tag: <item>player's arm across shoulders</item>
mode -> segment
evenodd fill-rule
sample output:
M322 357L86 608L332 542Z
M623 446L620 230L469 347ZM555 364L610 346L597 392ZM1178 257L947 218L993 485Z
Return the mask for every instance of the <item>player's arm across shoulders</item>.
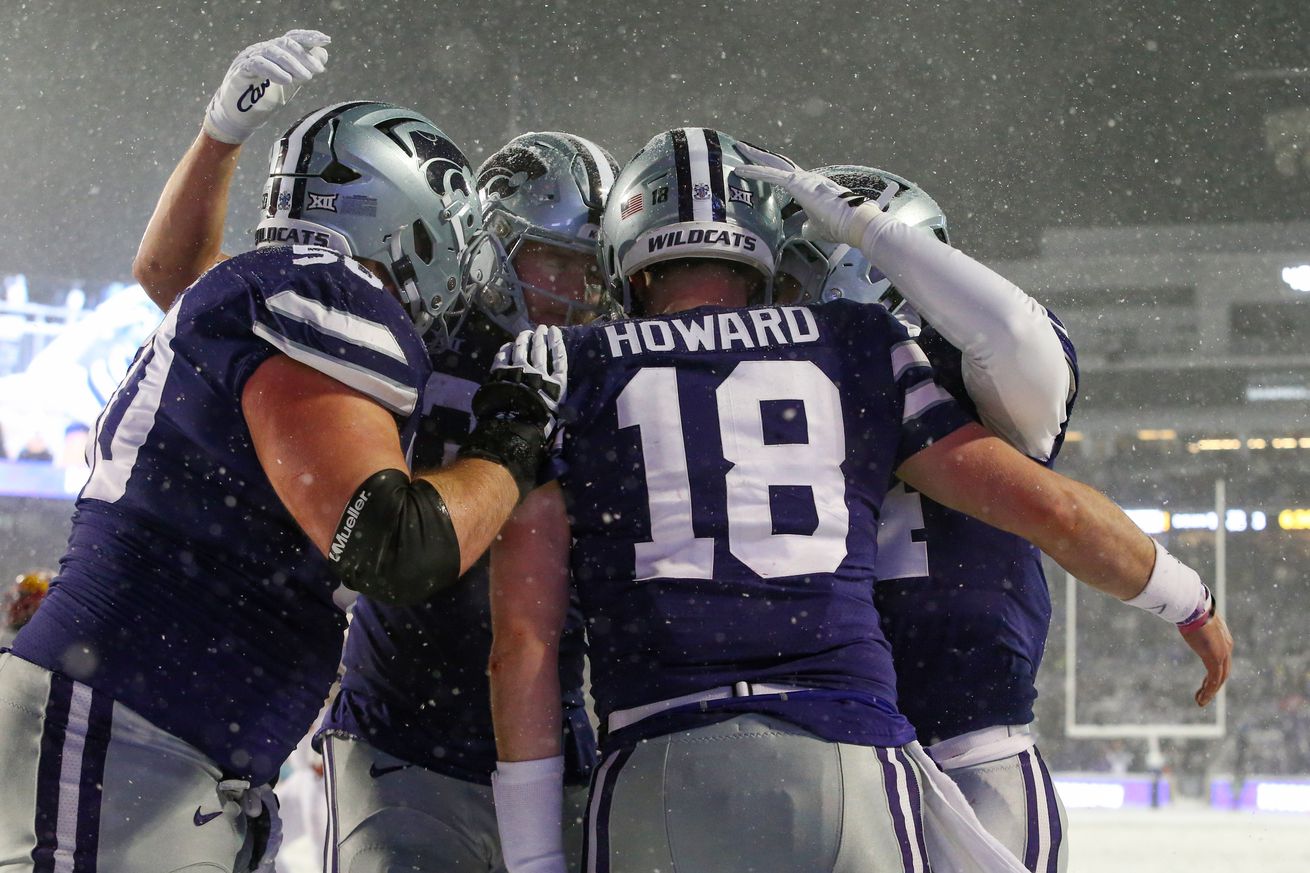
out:
M1015 288L1013 295L996 302L997 312L985 322L991 328L979 332L971 347L963 350L962 372L964 384L984 424L1024 454L1041 461L1050 460L1068 419L1069 405L1076 389L1075 372L1070 355L1072 346L1062 325L1051 319L1045 307Z
M1155 554L1153 544L1112 502L1095 490L1032 462L982 426L971 424L907 457L896 474L912 487L936 501L1029 540L1081 580L1122 600L1139 594L1153 566Z
M315 368L282 354L272 354L247 379L241 398L242 411L260 464L283 505L347 586L385 602L414 605L457 580L485 551L519 496L513 478L502 465L476 458L463 458L440 470L417 477L411 476L394 413L374 399Z

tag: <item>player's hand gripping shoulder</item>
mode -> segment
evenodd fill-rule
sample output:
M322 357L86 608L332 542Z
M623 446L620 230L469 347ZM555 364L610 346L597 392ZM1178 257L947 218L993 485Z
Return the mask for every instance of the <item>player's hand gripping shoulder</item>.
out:
M866 232L872 224L880 220L888 220L882 211L882 204L859 195L823 176L801 168L783 156L742 143L737 148L750 163L736 169L735 174L743 178L761 181L785 188L805 212L807 219L803 233L809 237L844 243L862 249Z
M472 406L476 421L475 429L459 452L459 456L485 459L506 467L513 476L522 497L538 485L538 473L545 459L557 426L558 407L567 388L567 357L562 332L556 327L539 326L535 330L523 332L499 351L487 380L474 396Z
M237 55L207 107L202 129L213 139L230 144L241 144L276 111L287 103L303 84L324 71L330 37L315 30L292 30L280 37L251 45Z

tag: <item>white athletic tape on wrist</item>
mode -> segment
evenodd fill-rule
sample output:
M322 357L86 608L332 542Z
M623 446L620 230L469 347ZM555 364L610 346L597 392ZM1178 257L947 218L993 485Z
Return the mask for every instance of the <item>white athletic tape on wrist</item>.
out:
M1167 621L1180 625L1196 618L1197 609L1209 610L1209 592L1197 573L1173 556L1157 542L1153 541L1156 549L1155 565L1144 589L1140 594L1124 602L1158 616Z
M504 861L509 873L561 873L565 870L562 803L564 760L562 755L551 758L517 762L498 762L496 771L492 775L493 794Z

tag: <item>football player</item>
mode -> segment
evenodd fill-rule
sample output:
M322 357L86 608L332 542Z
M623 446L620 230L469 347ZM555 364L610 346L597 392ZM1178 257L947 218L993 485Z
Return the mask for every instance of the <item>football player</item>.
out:
M901 708L930 755L959 785L983 824L1035 873L1052 873L1067 866L1065 811L1031 732L1036 675L1048 635L1051 607L1040 552L1028 542L933 501L899 483L888 495L879 527L878 577L873 597L893 653ZM845 244L796 238L788 244L782 267L806 279L806 298L815 301L839 298L889 306L926 353L939 382L972 417L1040 464L1052 464L1062 445L1077 389L1077 358L1069 334L1055 316L1003 277L951 247L946 218L933 198L905 178L871 167L840 165L814 171L874 203L903 224L930 232L904 236L904 245L881 248L877 268L857 249ZM806 217L802 209L787 219L790 229L799 231Z
M0 660L0 782L7 788L7 813L0 821L0 858L31 858L35 869L168 870L197 866L244 870L261 851L259 823L268 821L268 782L313 720L336 672L345 620L331 598L338 582L383 601L413 604L450 585L477 560L535 472L551 426L550 402L517 383L524 364L506 361L499 390L486 394L461 459L441 472L413 477L406 457L422 412L420 396L430 370L425 342L462 303L469 274L491 260L489 245L479 245L480 213L471 170L458 147L421 114L387 104L358 101L318 108L293 125L274 147L256 249L211 268L180 297L142 349L96 425L90 478L77 501L69 547L47 600ZM272 89L270 70L238 59L206 113L206 130L231 131L224 119ZM277 47L307 65L311 50L288 36Z
M379 865L407 869L504 871L490 781L496 762L486 667L492 641L485 562L467 572L464 583L414 606L397 606L366 597L357 599L343 657L345 675L325 723L324 749L333 829L329 836L332 870L373 870ZM484 221L507 254L473 292L474 307L451 347L432 351L434 373L426 388L424 417L415 453L415 469L439 466L446 445L462 443L470 429L470 400L504 341L528 326L585 322L599 313L605 300L596 267L595 242L605 197L619 169L607 152L589 140L563 133L544 132L519 135L488 158L478 171L478 183L486 208ZM586 786L595 758L595 738L584 707L582 626L575 619L563 637L559 669L565 762L568 855L575 864L580 855Z
M634 302L638 320L569 330L564 343L571 363L558 480L531 493L503 531L492 554L492 698L501 763L494 784L509 870L563 870L558 831L559 713L554 661L572 577L587 621L594 696L605 732L588 813L587 870L927 870L930 844L938 869L1023 870L1015 858L982 830L955 788L923 754L896 703L895 676L872 596L878 513L895 476L933 498L1028 537L1089 584L1121 598L1152 597L1166 610L1206 615L1207 695L1216 691L1227 665L1226 636L1197 575L1166 554L1101 494L1030 462L979 426L935 383L926 357L887 310L839 300L816 307L741 307L767 290L782 236L775 177L745 163L737 142L713 131L691 127L657 136L625 167L613 189L602 224L601 253L607 275ZM856 212L862 233L874 217L847 204L842 188L821 202L802 201L811 220L840 240L853 232L844 212ZM921 818L925 802L933 825L925 842Z
M345 871L385 864L431 869L503 870L490 787L495 758L486 667L491 641L485 562L466 572L463 582L414 605L389 604L367 596L357 599L343 657L346 675L325 719L321 736L330 805L329 866ZM466 439L472 423L471 399L502 343L526 326L582 322L612 308L597 274L594 251L602 205L618 168L608 153L590 140L564 133L546 132L517 136L486 160L476 174L487 226L502 254L475 283L472 306L457 335L429 348L433 373L427 384L412 463L415 470L434 469ZM166 308L199 270L222 258L221 242L232 151L201 136L178 166L165 189L137 257L137 276L153 299ZM595 756L595 740L584 707L581 627L571 627L560 664L565 730L571 857L579 856L585 787ZM282 54L268 51L275 41L250 47L242 55L282 64ZM279 91L263 98L284 103L290 94Z

